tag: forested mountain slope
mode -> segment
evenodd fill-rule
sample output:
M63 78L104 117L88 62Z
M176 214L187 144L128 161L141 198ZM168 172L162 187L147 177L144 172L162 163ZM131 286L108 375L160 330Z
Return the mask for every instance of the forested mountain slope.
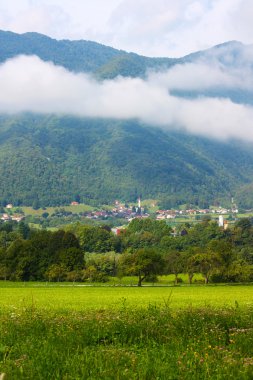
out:
M148 68L155 68L168 67L179 60L175 59L165 58L152 58L146 57L105 46L95 42L82 40L78 41L62 40L59 41L38 33L32 33L18 34L11 32L0 31L0 63L21 54L30 55L36 55L44 61L52 61L54 64L62 66L71 71L78 72L85 72L92 73L101 78L112 78L118 75L127 76L143 76Z
M152 197L163 200L163 205L169 207L182 203L190 203L206 206L218 200L229 200L232 195L243 206L253 206L252 186L253 180L253 151L252 146L234 141L223 142L195 136L174 130L173 124L167 132L155 127L148 126L136 120L97 119L81 118L72 116L36 115L27 113L15 115L0 115L0 202L4 204L10 202L29 205L35 204L43 206L65 204L75 199L94 203L109 202L117 198L123 199L127 201L134 200L140 195L144 198ZM248 75L253 68L252 55L252 46L245 46L238 42L230 42L202 52L198 52L181 58L151 58L129 53L89 41L59 41L37 33L26 33L22 35L10 32L0 31L0 63L22 54L36 55L44 61L50 61L73 72L83 72L91 74L99 81L119 76L144 78L150 70L163 71L174 66L195 63L218 67L220 72L232 68L236 74L246 67ZM172 89L171 94L180 97L193 99L204 96L232 99L236 103L253 104L253 93L251 87L243 86L234 88L219 86L214 88L210 86L187 90L185 87Z
M218 62L225 67L232 67L239 68L245 65L245 57L252 57L253 45L246 46L239 42L235 41L228 42L203 51L193 53L181 58L169 58L165 57L157 58L152 58L138 55L134 53L116 49L91 41L81 40L77 41L65 40L57 40L41 34L31 32L20 34L0 30L0 62L4 62L7 60L19 55L36 55L44 61L51 61L56 65L60 65L73 72L83 72L92 73L101 78L113 78L119 75L125 76L136 77L144 76L148 70L163 70L178 64L198 62Z
M224 143L191 136L178 132L164 132L156 128L147 127L134 120L124 122L109 120L33 115L27 114L13 117L0 116L0 200L3 204L7 202L30 205L36 203L42 206L65 204L77 198L84 202L110 202L117 198L135 201L139 194L144 198L154 197L166 200L168 205L190 202L204 206L218 199L229 199L241 185L249 183L253 177L253 151L235 143Z

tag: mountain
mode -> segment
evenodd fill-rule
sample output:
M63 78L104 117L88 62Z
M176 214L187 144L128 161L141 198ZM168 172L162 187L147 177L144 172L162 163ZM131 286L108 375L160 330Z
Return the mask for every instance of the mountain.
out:
M42 206L66 204L75 199L79 199L84 202L110 202L118 198L134 202L141 193L143 198L157 197L172 205L190 202L204 206L220 199L229 199L242 184L249 184L253 177L253 150L237 143L222 143L177 132L166 132L143 125L135 120L124 121L62 117L26 114L12 117L2 115L0 119L0 174L1 178L0 199L2 203L11 202L15 204L28 204L38 203Z
M244 86L248 81L247 75L252 78L253 72L253 45L245 45L237 41L231 41L213 47L204 51L196 52L179 59L179 64L194 63L203 64L208 66L211 68L218 68L227 73L228 79L231 72L235 75L238 75L238 72L244 72L244 84L243 89L237 86L231 87L232 86L226 87L223 82L220 85L206 89L201 89L186 91L188 90L176 90L171 93L175 95L187 98L197 98L201 96L205 96L213 98L224 98L229 99L236 103L253 105L253 90L252 86Z
M155 127L148 126L136 120L124 121L120 120L81 118L70 116L27 114L0 115L0 203L5 204L11 202L17 205L62 205L77 199L83 202L101 203L110 202L118 198L127 201L135 201L140 194L143 198L158 198L165 207L170 207L184 203L191 203L204 207L217 201L228 202L232 195L241 206L253 207L252 187L253 189L253 145L235 141L224 142L191 135L183 131L165 131ZM226 43L205 51L195 53L178 59L168 58L150 58L118 50L89 41L58 41L37 33L26 33L22 35L0 31L0 63L21 54L36 55L45 61L51 61L71 71L91 73L100 80L118 76L145 77L147 70L163 70L178 64L201 62L209 62L213 59L224 68L231 66L237 70L246 64L248 69L252 71L251 46L247 47L237 42ZM220 88L198 91L174 90L177 96L192 98L204 95L230 98L235 102L253 104L251 90Z
M36 55L44 61L51 61L56 65L60 65L73 72L84 72L91 73L100 78L113 78L118 75L135 77L144 76L147 69L152 69L164 67L169 67L177 61L177 59L163 58L152 58L146 57L105 46L95 42L82 40L78 41L61 40L59 41L38 33L33 33L17 34L12 32L0 31L0 63L21 54L30 55Z
M91 73L99 78L106 79L114 78L119 75L134 77L143 77L148 70L163 70L178 64L198 62L206 62L215 61L220 63L226 67L232 66L238 69L245 66L245 57L249 55L250 59L251 68L253 68L252 58L253 50L253 45L246 46L239 42L235 41L227 42L206 50L193 53L181 58L169 58L165 57L157 58L152 58L143 56L133 53L115 49L95 42L82 40L77 41L65 40L57 40L41 34L32 32L21 34L0 30L0 62L3 62L18 55L36 55L44 61L50 61L57 65L63 66L70 71Z
M189 63L207 63L215 66L219 65L225 70L232 67L236 70L241 71L249 69L253 76L253 45L246 46L237 41L232 41L221 44L206 50L193 53L181 58L151 58L115 49L95 42L82 40L77 41L65 40L57 40L41 34L32 32L21 34L0 30L0 63L19 55L35 55L46 62L50 61L65 68L70 71L77 73L84 72L94 75L98 79L112 79L118 76L129 77L145 77L147 72L154 71L163 71L176 65L183 65ZM188 98L195 98L200 96L219 97L228 98L237 103L244 103L253 104L253 89L245 89L216 87L209 89L192 91L180 90L174 90L170 92L177 96Z

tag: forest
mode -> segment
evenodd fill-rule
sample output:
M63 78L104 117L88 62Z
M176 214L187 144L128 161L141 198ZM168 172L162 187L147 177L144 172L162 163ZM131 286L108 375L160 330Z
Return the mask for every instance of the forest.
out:
M152 128L135 120L120 121L116 120L88 119L66 116L23 114L10 116L0 116L0 205L4 206L9 203L19 206L47 207L52 206L57 207L67 205L76 200L81 203L96 205L112 203L117 199L134 202L140 195L142 199L157 199L161 208L168 209L186 203L203 208L219 203L228 204L233 196L240 207L249 208L253 206L252 192L248 190L253 178L253 161L252 146L231 141L221 142L187 134L179 131L163 131L157 128Z
M126 120L119 119L85 118L56 114L34 114L30 113L10 114L0 114L0 206L12 203L16 206L53 207L65 206L74 201L98 206L119 199L132 203L140 196L144 199L157 199L161 208L170 208L187 203L204 208L211 205L226 204L234 197L238 206L246 209L253 208L253 156L251 143L234 140L217 140L188 133L178 125L169 125L161 129L155 123L148 125L134 118ZM18 34L11 32L0 31L0 63L22 55L39 57L43 62L50 62L73 73L85 73L101 83L105 80L119 77L136 78L146 78L152 72L163 71L176 65L180 66L189 63L206 62L210 65L210 57L215 56L219 64L229 72L231 65L240 72L242 63L241 59L248 49L236 41L216 46L208 50L191 54L181 58L151 58L115 49L90 41L82 41L56 40L38 33L30 33ZM191 99L204 96L229 99L238 104L251 104L253 97L249 89L219 87L203 90L171 89L171 94L179 98ZM225 58L228 51L231 52L232 61L227 62Z
M87 226L79 223L68 225L62 230L53 231L43 230L34 230L24 223L9 222L0 224L0 278L4 280L21 281L73 281L106 283L110 277L137 276L137 285L141 286L146 282L158 282L158 275L173 274L177 285L181 281L180 274L186 274L190 285L193 281L194 274L201 274L203 278L203 283L225 283L248 282L253 281L253 254L252 250L253 236L253 228L252 221L246 217L237 221L232 229L224 230L218 226L216 222L206 218L193 226L189 224L180 225L177 230L173 230L163 221L136 218L126 228L121 230L120 235L114 235L109 226Z

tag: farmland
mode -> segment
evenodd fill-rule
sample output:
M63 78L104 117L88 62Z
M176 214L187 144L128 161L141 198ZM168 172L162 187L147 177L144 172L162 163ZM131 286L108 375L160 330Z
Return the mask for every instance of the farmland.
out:
M23 283L1 282L1 293L0 304L1 310L18 310L31 307L41 310L68 311L76 311L97 310L104 309L108 310L115 309L120 309L123 305L129 309L138 308L146 308L150 305L158 307L169 306L172 310L181 309L185 309L191 307L212 307L216 308L229 307L233 307L238 303L241 307L249 306L253 306L253 286L242 286L238 285L234 286L201 286L197 285L185 286L170 286L158 287L148 286L140 289L135 286L131 287L103 286L86 286L82 284L44 283Z
M102 380L127 379L149 380L158 379L189 380L202 379L225 380L229 379L252 380L253 373L253 285L253 256L251 247L253 243L253 221L246 219L237 221L232 230L220 228L216 223L208 219L192 226L185 225L174 234L165 222L148 219L136 219L131 222L124 232L114 236L108 228L83 226L76 224L54 232L32 230L22 222L18 225L3 223L1 232L0 271L2 280L0 284L0 379L11 379Z
M1 282L0 315L0 373L6 373L6 379L165 379L252 379L253 373L253 286L229 286L225 285L213 286L192 285L153 287L82 286L65 283L23 283Z

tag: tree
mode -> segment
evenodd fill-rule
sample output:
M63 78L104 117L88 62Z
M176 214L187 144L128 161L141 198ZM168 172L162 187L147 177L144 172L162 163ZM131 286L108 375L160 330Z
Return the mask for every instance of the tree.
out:
M52 264L48 269L45 274L49 281L62 281L65 279L67 272L67 271L66 267L62 264Z
M81 248L86 252L106 252L113 251L116 239L112 233L103 228L99 227L84 226L79 224L74 225L67 228L76 235L78 239Z
M40 206L38 198L37 200L36 198L33 202L32 206L34 210L38 210Z
M235 227L238 228L242 228L240 229L244 232L249 231L252 226L251 220L248 218L243 218L241 219L235 223Z
M66 275L66 281L73 281L71 282L82 281L83 279L83 271L79 270L72 270L74 271L67 272Z
M253 270L252 266L248 265L245 261L241 260L236 260L231 263L231 264L226 273L226 282L247 282L252 281L253 277Z
M7 247L10 242L9 241L9 234L5 231L0 231L0 247L7 248Z
M138 275L138 287L142 286L142 283L148 276L153 275L161 274L163 272L164 262L160 253L158 253L155 249L149 248L141 248L132 253L127 252L122 255L119 262L120 269L124 274L129 275Z
M130 223L128 227L125 231L125 233L122 237L122 244L125 249L131 247L137 249L147 247L153 247L158 245L164 236L170 236L171 231L171 227L168 226L165 221L158 221L147 218L145 219L133 219Z
M94 265L89 265L83 272L83 279L92 282L104 282L108 281L108 278L105 273L102 272L97 269Z
M6 281L10 274L10 272L7 266L3 264L0 263L0 279L4 279Z
M165 221L158 221L149 218L145 219L133 219L129 225L127 229L127 232L134 233L150 232L160 239L164 236L166 235L170 235L171 231L171 227L167 225Z
M21 221L18 226L18 230L23 239L27 239L29 235L30 231L30 229L28 225L29 224L27 224L22 221Z
M243 218L241 219L235 223L235 226L233 232L233 236L234 244L237 246L248 245L252 245L253 243L253 230L251 222L252 221L248 218Z
M198 247L190 247L190 248L182 253L183 263L183 270L188 276L188 280L189 284L192 284L193 277L196 271L195 263L194 259L194 255L195 255L198 253L199 249Z
M175 284L179 283L178 282L178 276L183 270L183 262L182 255L181 253L176 251L171 251L173 252L169 252L165 257L166 267L166 272L169 273L173 273L175 276Z
M81 269L84 265L84 255L83 251L79 248L73 247L68 247L70 248L66 248L59 251L57 256L58 256L59 263L64 265L69 272L75 270Z
M208 251L211 253L216 254L219 256L221 265L225 267L226 268L230 266L230 265L234 260L234 255L233 248L231 243L225 240L211 240L207 246Z
M220 259L218 255L213 253L208 252L204 252L204 253L197 254L192 257L192 264L196 269L196 271L199 271L203 276L205 280L206 285L209 281L210 277L220 265Z
M102 254L96 253L85 253L85 257L86 265L87 267L92 266L94 266L99 272L103 273L107 276L115 276L116 274L116 268L119 254L117 254L114 252L108 252L106 253L100 253Z

